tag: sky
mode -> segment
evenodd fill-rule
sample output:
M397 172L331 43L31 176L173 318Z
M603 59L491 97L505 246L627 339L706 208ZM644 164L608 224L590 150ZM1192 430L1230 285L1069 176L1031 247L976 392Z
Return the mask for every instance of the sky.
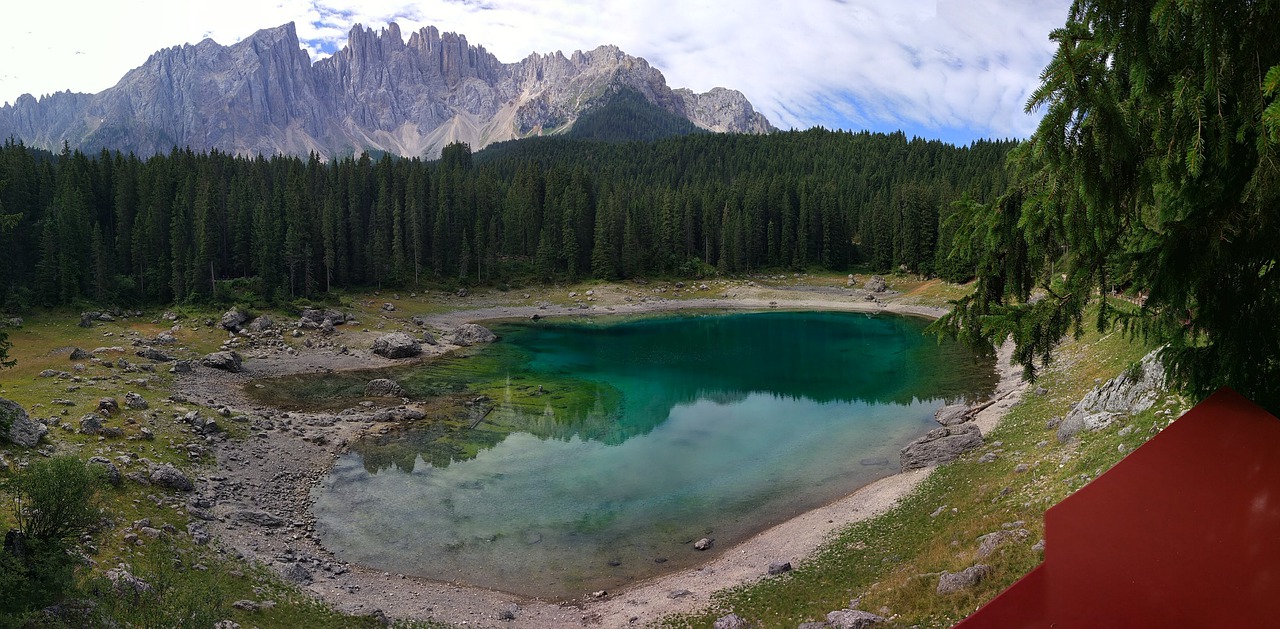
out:
M1065 23L1069 0L215 0L48 0L10 3L1 12L7 25L0 43L0 104L10 103L23 93L39 96L63 90L93 93L105 90L159 49L211 39L228 46L258 30L292 22L314 62L343 47L353 24L380 29L395 21L405 36L428 25L465 35L472 45L482 45L502 62L516 62L534 52L587 50L610 43L662 70L669 85L702 92L718 86L740 90L779 129L822 127L892 132L962 144L981 138L1026 138L1034 129L1040 114L1024 107L1053 51L1048 33Z

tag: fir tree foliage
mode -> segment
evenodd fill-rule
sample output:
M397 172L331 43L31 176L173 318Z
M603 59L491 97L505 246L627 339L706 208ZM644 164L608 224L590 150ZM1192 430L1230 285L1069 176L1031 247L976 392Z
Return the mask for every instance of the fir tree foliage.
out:
M54 155L9 141L0 146L0 204L7 229L0 229L0 293L6 310L39 304L200 302L227 298L227 285L246 286L266 302L314 296L321 291L374 287L415 288L429 282L457 285L535 280L622 279L650 275L696 275L718 269L731 274L763 270L846 269L853 265L933 274L938 249L951 245L939 227L939 210L960 197L987 203L1005 189L1003 162L1013 142L979 142L963 147L895 135L814 130L755 136L697 133L649 142L602 142L559 137L533 138L500 145L473 155L466 144L450 145L436 161L367 155L324 161L317 157L249 157L181 149L145 158L109 153L88 156L68 148Z
M988 346L1010 334L1017 343L1015 358L1033 378L1036 363L1050 360L1057 342L1086 325L1085 310L1098 294L1123 296L1138 305L1129 307L1103 299L1094 325L1104 329L1116 324L1163 345L1168 375L1200 396L1229 385L1274 411L1280 406L1280 332L1280 272L1276 269L1280 224L1280 37L1276 36L1277 2L1076 0L1064 26L1051 34L1058 47L1027 107L1045 112L1034 136L1010 154L1011 188L993 204L961 203L948 219L959 238L951 257L977 261L978 288L935 327Z

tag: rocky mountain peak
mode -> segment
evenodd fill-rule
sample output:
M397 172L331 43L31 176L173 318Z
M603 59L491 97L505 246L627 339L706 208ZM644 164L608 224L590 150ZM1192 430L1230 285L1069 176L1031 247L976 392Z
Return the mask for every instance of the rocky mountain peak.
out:
M571 53L532 54L520 62L504 64L481 46L472 46L463 35L427 26L405 37L395 22L377 30L357 24L349 32L347 45L331 56L313 63L300 43L293 22L260 31L229 47L210 40L160 50L106 91L93 95L59 93L37 101L28 97L0 109L0 135L16 137L33 146L57 150L64 141L89 151L105 148L148 154L167 151L174 145L247 154L318 154L329 157L373 149L401 154L434 157L448 142L467 141L475 150L495 141L566 130L585 111L623 89L634 90L654 105L713 131L764 133L773 129L739 92L718 88L704 95L670 88L659 70L611 45Z

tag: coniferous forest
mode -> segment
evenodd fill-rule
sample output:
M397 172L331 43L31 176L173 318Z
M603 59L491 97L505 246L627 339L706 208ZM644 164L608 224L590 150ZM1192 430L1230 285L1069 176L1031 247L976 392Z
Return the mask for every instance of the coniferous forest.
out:
M451 145L437 161L364 155L328 161L281 156L252 158L174 148L169 154L144 157L105 152L93 156L66 149L55 155L8 141L0 151L0 212L8 228L0 231L0 289L7 309L91 301L127 303L205 301L232 287L272 302L348 288L414 288L425 284L500 285L509 281L563 281L807 269L898 269L961 280L973 275L973 262L947 257L952 237L947 220L955 201L989 202L1006 189L1003 163L1014 142L979 142L967 147L882 134L814 130L758 135L693 134L646 143L547 138L509 142L472 155L467 145Z

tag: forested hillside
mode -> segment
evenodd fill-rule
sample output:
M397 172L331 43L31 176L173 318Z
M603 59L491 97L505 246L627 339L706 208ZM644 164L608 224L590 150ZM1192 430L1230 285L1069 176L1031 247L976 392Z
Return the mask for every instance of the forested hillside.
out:
M471 284L534 279L630 278L652 274L742 273L764 269L845 268L854 264L962 279L973 274L972 262L945 258L952 239L946 220L956 200L991 201L1007 187L1003 164L1013 142L980 142L968 147L880 134L814 130L760 136L697 134L649 143L608 143L555 137L511 142L473 156L465 145L448 146L440 160L350 158L328 162L288 157L254 158L182 150L147 158L105 152L92 156L66 150L55 156L9 141L0 150L0 209L6 229L0 230L0 286L7 309L80 301L161 302L208 299L230 280L266 299L284 299L347 287L415 287L427 282Z

